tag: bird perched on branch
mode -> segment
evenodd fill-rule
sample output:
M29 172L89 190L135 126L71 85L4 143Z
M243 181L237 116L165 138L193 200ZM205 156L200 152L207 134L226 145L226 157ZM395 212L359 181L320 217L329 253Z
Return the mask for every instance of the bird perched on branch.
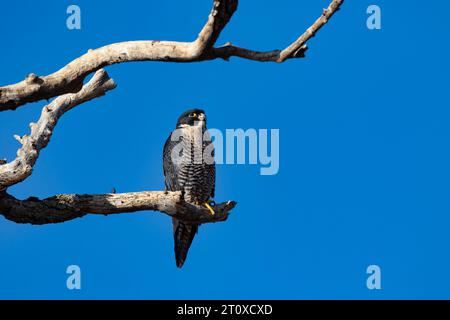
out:
M211 200L214 196L215 188L215 178L214 147L207 131L206 122L206 116L204 111L200 109L193 109L185 112L179 117L175 129L166 141L163 152L163 167L165 179L166 191L182 191L184 196L184 201L208 208L211 214L214 214L213 203ZM173 218L174 248L177 267L181 268L185 261L190 247L200 225L188 223Z

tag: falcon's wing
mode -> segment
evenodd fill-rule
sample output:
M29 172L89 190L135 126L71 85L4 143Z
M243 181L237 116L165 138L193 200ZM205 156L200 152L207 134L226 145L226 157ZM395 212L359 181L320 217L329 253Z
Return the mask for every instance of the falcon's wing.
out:
M174 248L177 268L181 268L186 260L189 249L198 230L198 225L185 223L172 217L174 241ZM165 142L163 153L163 168L165 179L165 186L168 191L180 191L181 189L178 178L178 171L179 169L172 160L172 153L173 149L179 142L171 140L171 134Z
M207 184L211 187L211 191L209 196L212 200L213 199L215 195L215 177L216 173L215 166L215 161L211 164L205 163L204 166L206 181ZM204 141L203 147L204 151L211 143L213 147L213 148L211 152L211 156L215 158L215 151L213 141L212 143L209 139L208 141Z
M163 168L165 179L165 186L167 191L179 191L178 176L176 167L172 160L171 154L174 147L177 143L176 141L171 141L171 133L165 143L163 151Z
M206 165L206 169L208 172L208 177L209 181L208 182L212 187L210 197L212 200L215 196L215 170L215 164L208 164L210 165Z

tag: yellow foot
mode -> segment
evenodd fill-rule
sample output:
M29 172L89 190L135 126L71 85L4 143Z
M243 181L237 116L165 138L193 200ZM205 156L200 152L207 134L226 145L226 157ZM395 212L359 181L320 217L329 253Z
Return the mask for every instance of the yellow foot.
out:
M210 204L210 202L205 202L204 205L209 210L211 215L215 215L215 214L214 210ZM214 203L212 200L211 203Z

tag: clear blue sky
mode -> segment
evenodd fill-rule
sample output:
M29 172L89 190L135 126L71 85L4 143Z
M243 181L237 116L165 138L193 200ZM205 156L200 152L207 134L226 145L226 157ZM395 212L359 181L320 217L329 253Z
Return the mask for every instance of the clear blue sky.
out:
M161 148L181 112L190 107L204 107L213 128L280 128L280 174L261 177L258 166L219 166L217 174L217 200L233 199L240 202L228 222L202 226L182 271L174 266L171 219L161 213L149 212L111 216L89 216L62 224L41 226L19 225L0 218L0 298L308 298L450 298L450 139L448 86L449 82L448 1L431 1L424 5L416 1L360 1L350 1L310 43L306 59L293 60L283 64L264 64L237 59L190 64L177 64L146 62L115 65L107 69L119 86L106 96L77 107L62 118L48 147L42 152L31 178L9 190L17 197L45 197L60 193L108 193L113 186L120 192L163 189ZM152 39L189 41L196 36L210 11L211 1L166 1L130 0L122 3L107 1L30 1L4 1L0 8L2 43L0 53L0 86L16 82L31 72L41 75L52 73L89 49L119 41ZM315 20L329 0L244 1L219 40L260 50L284 47ZM27 134L29 122L36 121L45 102L38 102L11 112L0 112L0 156L12 159L18 146L12 134ZM371 31L366 28L366 8L374 2L382 7L382 31ZM66 290L66 266L77 263L82 269L82 291ZM366 288L366 268L375 263L382 269L382 291L371 291ZM66 7L75 3L82 9L82 30L69 31L66 27Z

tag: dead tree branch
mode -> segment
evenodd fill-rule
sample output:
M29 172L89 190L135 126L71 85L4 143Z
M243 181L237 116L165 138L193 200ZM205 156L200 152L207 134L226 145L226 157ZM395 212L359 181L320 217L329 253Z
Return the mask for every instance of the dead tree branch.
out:
M183 221L194 223L206 223L224 221L228 218L229 213L237 204L233 201L215 205L215 215L211 215L206 208L185 202L181 192L150 191L119 194L87 195L59 195L41 200L35 197L19 200L7 193L7 188L25 180L30 175L42 149L48 145L54 129L62 115L76 106L103 95L117 86L102 68L113 64L137 61L194 62L211 60L220 58L226 60L233 56L256 61L284 62L289 59L304 57L307 41L315 35L339 9L344 0L334 0L310 28L294 42L285 49L260 52L235 46L230 43L220 47L214 47L221 32L229 22L237 8L238 0L213 0L213 7L206 23L194 42L154 41L134 41L111 44L88 52L54 73L47 76L29 75L21 82L0 88L0 111L13 110L27 103L60 96L43 108L39 122L30 124L31 134L20 137L14 136L22 144L15 159L10 162L0 159L0 212L5 218L18 223L44 224L64 222L89 214L101 214L105 215L141 211L159 211ZM85 78L95 72L92 79L83 86Z
M308 48L305 43L314 36L328 21L339 9L343 2L343 0L333 0L327 9L323 9L322 15L293 43L283 50L276 50L264 52L259 52L235 46L230 43L228 43L223 46L213 49L210 55L210 59L223 58L221 59L228 60L233 56L256 61L265 62L275 62L282 63L288 59L305 57L305 53Z
M207 223L218 222L227 220L230 211L235 207L236 203L232 201L214 205L215 215L211 215L207 208L184 202L181 192L172 192L156 191L115 194L91 195L58 195L42 200L32 197L25 200L18 200L4 191L0 195L0 213L7 219L19 223L26 223L38 225L53 223L60 223L82 217L89 213L106 215L142 211L159 211L183 221L194 223Z
M107 91L114 89L116 85L103 69L96 72L91 80L76 93L62 95L43 108L40 118L38 122L30 124L31 133L22 137L14 136L23 146L18 150L16 158L11 162L3 164L0 163L0 191L24 180L32 174L33 167L39 155L40 150L46 147L49 142L56 124L62 115L76 106L100 96L104 95Z
M31 197L25 200L18 200L6 192L6 188L24 180L31 175L35 163L41 150L46 147L50 140L54 129L62 115L76 106L92 99L103 95L108 91L113 89L117 86L102 68L94 74L93 78L77 93L61 95L43 109L39 122L30 124L31 130L30 136L16 137L22 145L17 154L17 158L10 162L0 161L0 214L7 219L17 223L44 224L65 222L89 214L100 214L104 215L142 211L159 211L183 221L195 223L207 223L224 221L228 218L229 212L235 207L236 202L231 201L214 206L215 215L211 215L208 209L184 201L181 192L168 192L160 191L127 193L122 194L86 195L59 195L41 200L35 197Z
M221 32L230 20L237 8L238 0L214 0L212 10L204 27L195 41L191 42L159 41L134 41L117 43L105 46L95 50L91 50L54 73L47 76L37 76L32 74L22 81L8 86L0 87L0 111L13 110L27 103L51 98L60 95L79 91L86 76L106 66L124 62L141 61L190 62L206 61L219 58L227 60L233 56L258 61L284 62L288 59L304 57L304 53L307 49L306 42L338 11L344 0L333 0L327 9L325 9L319 19L301 36L293 43L284 50L276 50L265 52L259 52L234 46L230 44L216 48L214 46Z

